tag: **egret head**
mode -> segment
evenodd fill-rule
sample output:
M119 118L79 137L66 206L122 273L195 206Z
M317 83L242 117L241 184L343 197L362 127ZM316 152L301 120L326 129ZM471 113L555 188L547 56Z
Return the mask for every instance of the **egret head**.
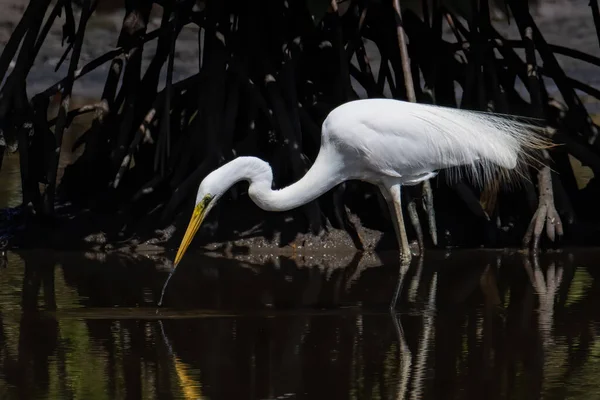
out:
M218 169L211 173L203 180L198 189L194 209L189 223L175 258L174 267L178 265L197 232L204 219L217 201L229 187L220 179L221 171Z
M194 210L189 224L177 253L174 264L175 268L178 265L198 230L202 222L208 213L221 197L226 192L235 184L240 181L245 180L255 184L255 188L270 189L272 178L272 173L269 165L260 159L253 157L238 157L233 160L223 165L206 176L198 188ZM252 197L252 190L248 190L251 197ZM258 201L262 198L259 196Z

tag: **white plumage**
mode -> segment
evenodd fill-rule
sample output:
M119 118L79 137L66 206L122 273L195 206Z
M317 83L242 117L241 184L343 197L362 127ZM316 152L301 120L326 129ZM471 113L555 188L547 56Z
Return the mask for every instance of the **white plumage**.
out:
M548 144L538 133L536 127L516 121L514 117L386 99L367 99L346 103L333 110L323 123L322 137L323 145L336 147L339 153L347 157L346 164L355 165L357 175L368 173L370 179L382 176L397 177L405 184L414 184L429 178L434 171L462 166L471 167L466 170L475 183L480 184L493 178L494 173L500 173L507 182L522 172L522 168L535 159L535 151Z
M220 197L235 183L242 180L250 181L248 194L258 206L269 211L286 211L310 202L343 181L354 179L366 181L378 186L389 205L400 247L405 260L411 259L402 216L400 193L402 185L412 185L435 176L438 170L465 166L474 181L480 183L496 175L510 181L521 173L521 167L526 166L536 159L536 151L549 146L550 142L542 137L533 126L516 121L513 117L412 103L389 99L366 99L349 102L334 109L323 122L320 151L314 163L304 177L288 187L272 191L272 171L267 163L255 157L238 157L209 174L200 185L192 218L175 259L177 265L207 213Z

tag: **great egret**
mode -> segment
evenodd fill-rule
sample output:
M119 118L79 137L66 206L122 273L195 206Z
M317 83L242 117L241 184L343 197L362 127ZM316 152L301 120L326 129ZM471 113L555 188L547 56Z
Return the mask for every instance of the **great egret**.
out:
M363 99L345 103L331 111L323 123L320 151L313 165L300 180L280 190L272 190L273 174L269 164L256 157L238 157L207 175L199 187L192 216L174 261L174 268L178 265L204 219L220 197L235 183L244 180L249 182L248 194L255 204L267 211L286 211L303 205L317 198L335 186L347 180L362 180L378 186L389 205L403 262L411 258L401 207L401 186L415 185L436 175L439 169L467 166L467 172L478 184L498 173L507 181L521 174L521 168L529 165L528 161L536 159L536 151L549 146L549 142L533 126L506 116L388 99Z

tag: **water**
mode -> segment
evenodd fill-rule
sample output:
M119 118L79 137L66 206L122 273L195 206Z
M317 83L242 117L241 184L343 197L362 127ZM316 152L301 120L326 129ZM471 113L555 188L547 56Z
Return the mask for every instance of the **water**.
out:
M415 259L404 279L397 314L389 314L388 303L395 289L399 269L393 255L383 257L337 254L299 258L266 256L229 259L190 254L182 263L166 291L164 307L157 309L156 303L168 271L166 260L149 253L137 255L39 251L9 253L6 265L0 271L0 398L55 399L170 399L484 399L593 399L600 395L600 343L596 341L600 327L600 281L596 281L600 250L567 251L535 259L516 253L488 251L428 252L422 265Z
M19 154L15 153L13 154L6 152L2 163L2 167L0 171L0 210L6 208L16 207L22 203L20 170L19 165Z

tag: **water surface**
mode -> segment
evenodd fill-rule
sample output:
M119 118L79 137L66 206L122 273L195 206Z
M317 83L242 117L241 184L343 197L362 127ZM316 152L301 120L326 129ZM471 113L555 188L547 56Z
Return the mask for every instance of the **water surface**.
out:
M597 341L600 317L600 286L596 280L600 250L570 251L535 258L517 253L487 251L429 252L421 263L416 259L404 277L397 313L391 315L387 309L399 276L399 266L393 255L384 257L337 254L295 258L267 256L227 259L198 255L187 256L168 286L163 308L155 307L168 271L168 261L149 255L37 251L10 253L0 272L0 398L55 399L404 399L589 399L600 397L600 346Z

